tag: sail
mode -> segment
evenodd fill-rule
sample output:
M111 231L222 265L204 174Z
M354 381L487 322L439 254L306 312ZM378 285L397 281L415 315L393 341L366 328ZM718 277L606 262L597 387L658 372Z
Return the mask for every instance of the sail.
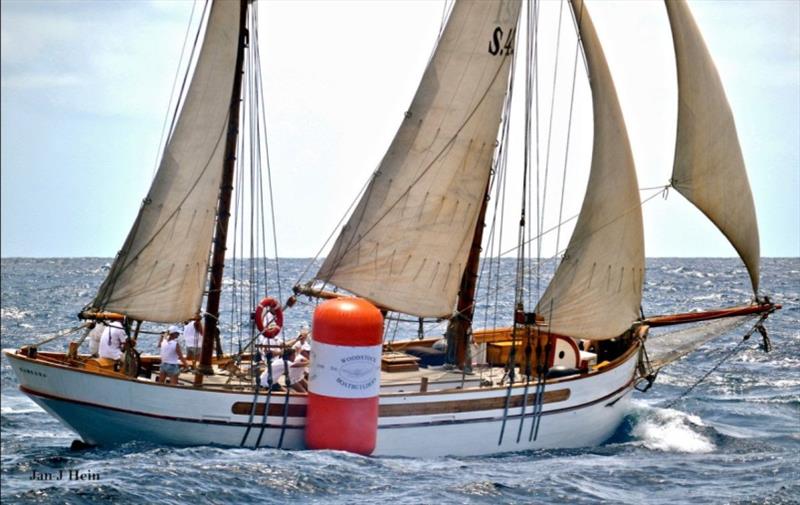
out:
M487 184L508 84L520 6L520 0L460 1L456 3L403 122L355 210L344 227L316 278L343 288L389 309L420 316L448 316L452 313Z
M535 311L545 318L551 332L578 338L607 339L620 335L638 319L642 293L644 262L643 228L637 179L631 150L622 113L604 54L590 17L582 0L571 0L588 66L592 94L594 135L591 168L587 189L577 223L563 259Z
M730 241L747 267L754 292L758 292L760 250L755 208L732 113L718 73L698 28L684 0L668 0L666 5L672 31L677 63L678 87L678 123L672 185L710 219Z
M204 39L191 82L180 114L148 194L128 235L92 305L94 309L118 312L135 319L162 322L185 320L198 314L205 285L222 169L238 46L241 2L217 1L211 6Z

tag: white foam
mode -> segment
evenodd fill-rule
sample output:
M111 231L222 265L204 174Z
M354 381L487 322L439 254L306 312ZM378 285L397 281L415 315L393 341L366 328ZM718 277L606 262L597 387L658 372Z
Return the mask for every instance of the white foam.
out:
M37 412L43 412L45 411L30 399L22 396L6 396L3 400L3 404L0 408L0 413L5 415L16 414L21 414Z
M15 307L7 307L3 308L0 308L0 318L4 319L19 320L27 317L33 314L29 311L19 309Z
M666 452L697 453L705 453L712 452L715 448L714 444L706 437L695 429L704 425L699 417L672 409L665 409L647 406L639 404L643 407L640 418L633 430L633 435L639 439L643 445L649 449Z

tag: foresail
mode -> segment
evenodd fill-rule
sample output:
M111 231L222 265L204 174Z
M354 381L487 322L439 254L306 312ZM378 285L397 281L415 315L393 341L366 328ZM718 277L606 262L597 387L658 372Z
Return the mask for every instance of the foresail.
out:
M208 260L215 219L215 209L221 176L238 45L241 3L236 1L215 1L211 7L204 40L180 116L163 154L162 160L151 187L125 242L92 304L91 308L122 313L134 319L163 322L184 320L198 315L207 276ZM114 188L119 192L125 188Z
M389 309L421 316L449 316L452 312L487 184L508 84L520 4L519 0L461 1L456 3L410 107L395 137L354 212L340 234L316 278L348 290Z
M716 68L685 0L667 0L666 5L672 31L677 63L678 87L678 124L672 185L710 219L730 241L747 267L754 292L758 292L760 249L755 209L732 113Z
M611 75L589 14L581 0L571 0L589 69L593 105L594 135L591 169L586 193L576 226L563 259L536 309L549 325L548 329L553 332L578 338L605 339L616 337L626 330L638 319L642 293L644 262L643 228L637 179L631 150L622 114Z

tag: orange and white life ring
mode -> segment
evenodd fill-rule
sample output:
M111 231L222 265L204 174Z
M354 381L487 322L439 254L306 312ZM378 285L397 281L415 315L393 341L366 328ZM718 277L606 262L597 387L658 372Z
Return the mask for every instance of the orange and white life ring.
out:
M273 338L279 334L283 325L283 312L279 301L272 297L264 297L257 306L255 312L255 324L261 334L268 338ZM268 315L272 315L272 320L268 320Z

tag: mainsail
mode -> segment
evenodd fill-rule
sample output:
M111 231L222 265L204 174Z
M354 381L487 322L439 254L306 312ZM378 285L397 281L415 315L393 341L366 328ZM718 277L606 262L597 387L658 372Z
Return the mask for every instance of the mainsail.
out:
M537 305L536 312L545 318L552 332L577 338L606 339L620 335L639 317L644 269L644 246L642 218L638 186L631 149L615 88L599 41L589 14L581 0L571 0L588 66L593 105L594 135L591 169L586 193L576 226L563 259L548 287Z
M420 316L449 316L452 312L487 184L508 84L520 6L520 0L502 0L498 2L474 1L456 3L410 107L395 137L354 212L340 234L316 278L348 290L389 309Z
M192 318L198 314L207 276L209 254L216 214L216 205L221 176L239 38L240 2L216 1L211 6L203 43L179 119L166 147L156 176L125 242L92 304L93 309L120 312L134 319L162 322L170 322Z
M729 240L743 260L748 270L754 292L758 292L760 251L758 230L753 199L733 118L719 75L685 0L665 1L672 31L677 63L678 87L679 92L678 123L672 185L707 216Z

